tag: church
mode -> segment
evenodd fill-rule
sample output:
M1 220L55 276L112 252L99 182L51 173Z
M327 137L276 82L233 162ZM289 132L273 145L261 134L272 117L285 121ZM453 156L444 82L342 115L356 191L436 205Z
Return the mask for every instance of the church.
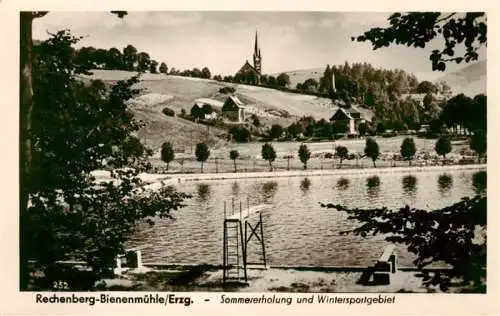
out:
M234 80L236 82L245 83L249 84L260 85L261 81L262 69L262 58L260 48L258 42L258 36L257 31L255 35L255 40L253 58L253 65L251 65L247 59L244 64L236 74L235 73Z

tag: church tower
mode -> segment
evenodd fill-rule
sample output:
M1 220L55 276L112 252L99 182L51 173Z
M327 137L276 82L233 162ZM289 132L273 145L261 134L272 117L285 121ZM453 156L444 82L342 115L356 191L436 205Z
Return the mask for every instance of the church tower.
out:
M253 56L254 66L255 69L258 73L260 76L262 73L262 63L261 65L262 59L260 49L258 42L258 36L256 31L255 38L254 52Z

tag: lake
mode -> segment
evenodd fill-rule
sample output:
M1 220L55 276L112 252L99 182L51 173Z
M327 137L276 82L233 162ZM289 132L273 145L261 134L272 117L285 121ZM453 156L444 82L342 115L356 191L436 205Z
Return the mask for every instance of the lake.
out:
M176 189L193 195L185 207L172 213L171 219L158 219L153 227L146 224L139 225L137 232L129 242L129 246L139 246L142 250L144 262L168 264L222 264L222 250L224 202L230 205L233 198L238 209L240 200L244 209L248 202L251 206L261 204L271 204L272 208L262 211L268 265L308 266L354 266L371 264L381 253L386 243L381 236L363 238L358 236L338 234L342 231L357 227L358 223L347 219L346 213L320 207L319 202L339 204L349 207L369 208L380 207L398 208L407 205L412 207L430 210L441 208L460 201L462 197L471 196L485 188L485 171L469 170L448 170L416 173L380 174L377 178L360 175L295 177L287 178L222 180L184 183ZM404 246L397 245L398 265L412 266L413 255L407 252ZM258 260L258 245L250 243L249 248L249 261Z

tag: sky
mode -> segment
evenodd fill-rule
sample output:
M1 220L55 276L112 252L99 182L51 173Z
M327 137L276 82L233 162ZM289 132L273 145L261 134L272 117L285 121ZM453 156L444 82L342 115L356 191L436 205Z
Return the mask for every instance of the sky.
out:
M247 59L252 62L255 31L258 31L259 42L262 54L262 72L268 74L311 68L323 68L328 64L333 65L356 62L368 62L375 66L390 69L398 68L415 74L421 80L433 80L444 75L444 72L432 72L429 56L431 51L440 42L436 41L423 49L394 46L373 51L369 43L351 42L351 36L357 36L373 27L383 27L388 25L387 19L391 13L371 12L265 12L240 11L236 12L220 11L203 12L191 11L130 11L123 20L107 12L60 12L51 12L43 18L35 20L33 27L33 38L44 39L48 37L48 33L63 29L70 29L72 34L86 37L76 46L93 46L97 48L107 48L116 47L121 50L128 44L132 44L140 51L148 52L153 59L181 70L207 66L213 74L234 75ZM447 72L463 68L464 64L448 64ZM481 59L486 59L486 48L481 51Z

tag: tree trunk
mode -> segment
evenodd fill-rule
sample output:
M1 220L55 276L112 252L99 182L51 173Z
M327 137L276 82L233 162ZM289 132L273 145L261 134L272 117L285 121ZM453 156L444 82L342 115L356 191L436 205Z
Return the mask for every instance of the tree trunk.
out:
M273 171L272 166L272 162L273 161L269 160L269 166L271 173Z
M201 161L201 173L203 173L203 161Z
M342 163L343 161L341 158L340 160L339 169L343 168L342 167Z
M169 170L169 163L167 161L167 173Z
M373 165L375 169L376 167L375 160L371 160L373 161Z
M237 170L236 163L236 159L233 160L234 166L234 171L236 174Z
M303 166L305 171L306 169L307 171L307 162L303 164L305 165Z
M32 156L31 127L31 119L33 108L32 64L32 26L33 16L31 12L21 12L20 15L20 123L20 159L19 163L20 167L20 225L19 229L20 233L19 237L20 261L20 289L26 291L29 279L28 262L28 255L27 250L30 245L26 245L23 227L28 216L27 215L30 187L30 173Z

